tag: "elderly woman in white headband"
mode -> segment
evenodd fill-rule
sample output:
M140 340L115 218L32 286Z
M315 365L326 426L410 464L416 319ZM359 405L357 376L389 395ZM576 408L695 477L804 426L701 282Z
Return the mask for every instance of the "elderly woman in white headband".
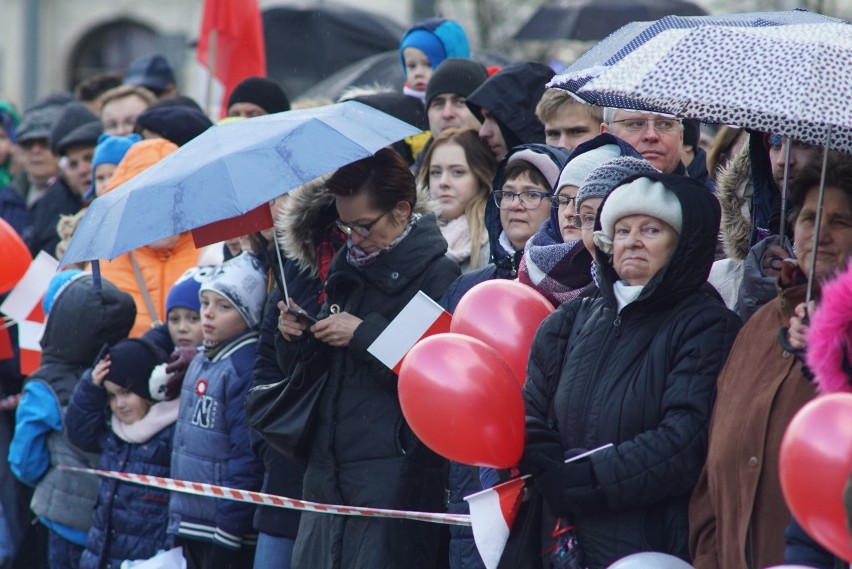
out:
M688 499L706 458L708 422L715 395L715 381L741 323L706 282L714 254L720 216L719 201L698 182L683 176L651 173L633 176L612 191L602 203L594 237L600 297L570 300L544 321L533 343L524 393L527 419L527 444L519 469L532 475L544 499L547 529L573 527L584 567L603 569L619 558L641 551L665 552L688 560ZM571 532L555 532L558 544L543 544L543 550L565 548ZM611 444L583 459L566 463L565 459Z

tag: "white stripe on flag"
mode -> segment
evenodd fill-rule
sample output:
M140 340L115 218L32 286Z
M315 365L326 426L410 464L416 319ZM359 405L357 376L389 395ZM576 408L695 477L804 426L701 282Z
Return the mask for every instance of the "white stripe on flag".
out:
M370 353L389 368L393 370L407 353L444 312L443 308L421 290L412 299L367 349Z
M41 300L48 288L52 278L58 269L59 261L42 250L35 258L22 278L0 306L0 312L5 314L20 322L26 320L36 306Z
M514 519L521 501L525 480L521 478L515 478L499 485L468 496L464 498L469 504L475 544L486 569L495 569L499 563L507 542Z
M45 325L41 323L23 320L18 322L19 346L22 350L28 350L42 352L40 341L44 333Z

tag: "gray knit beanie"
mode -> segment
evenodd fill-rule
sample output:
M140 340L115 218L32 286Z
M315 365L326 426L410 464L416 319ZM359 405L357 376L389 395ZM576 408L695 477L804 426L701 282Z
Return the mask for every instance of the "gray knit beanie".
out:
M660 172L645 159L623 156L607 161L593 170L581 185L577 194L575 204L578 211L583 201L589 198L602 198L607 196L612 189L620 185L622 181L635 174L658 173Z

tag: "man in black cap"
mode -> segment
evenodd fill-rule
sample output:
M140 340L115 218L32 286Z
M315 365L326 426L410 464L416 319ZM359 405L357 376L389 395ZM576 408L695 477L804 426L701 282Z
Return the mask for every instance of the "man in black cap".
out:
M22 236L28 232L32 222L31 211L46 194L49 187L55 180L59 169L59 158L52 153L49 140L51 129L61 113L62 104L43 104L41 100L25 112L24 117L16 132L17 143L20 149L23 169L6 188L0 189L0 217L11 225Z
M84 195L91 185L91 162L98 138L102 132L101 123L97 116L82 103L77 102L67 105L52 126L49 137L51 152L61 158L60 174L47 190L43 198L36 203L31 212L32 225L23 237L34 257L41 249L52 255L56 255L56 246L60 241L56 228L61 215L75 214L82 208Z
M447 128L470 128L478 130L481 124L466 105L467 97L488 79L488 74L484 66L479 62L458 58L451 58L445 60L433 73L427 85L425 102L430 130L433 138Z
M151 54L136 59L127 67L124 78L124 84L141 86L146 88L152 92L160 99L171 97L178 94L174 70L165 57L159 54Z
M227 116L232 117L239 117L248 118L286 111L290 110L290 103L286 94L279 84L272 80L262 77L253 76L244 79L236 85L227 102Z
M418 154L413 169L415 177L419 171L423 160L434 138L447 128L470 128L478 131L482 125L466 105L466 98L482 84L489 77L486 69L480 62L459 58L448 58L434 71L427 85L425 98L426 112L431 136Z

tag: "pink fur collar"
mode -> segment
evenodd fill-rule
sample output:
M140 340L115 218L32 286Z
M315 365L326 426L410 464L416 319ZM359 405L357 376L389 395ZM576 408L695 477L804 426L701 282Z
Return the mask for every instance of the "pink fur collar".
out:
M821 393L852 392L850 385L851 379L843 370L844 357L852 364L852 351L852 263L848 268L834 279L821 287L821 304L812 316L809 330L806 357L807 364L814 373L818 388Z

